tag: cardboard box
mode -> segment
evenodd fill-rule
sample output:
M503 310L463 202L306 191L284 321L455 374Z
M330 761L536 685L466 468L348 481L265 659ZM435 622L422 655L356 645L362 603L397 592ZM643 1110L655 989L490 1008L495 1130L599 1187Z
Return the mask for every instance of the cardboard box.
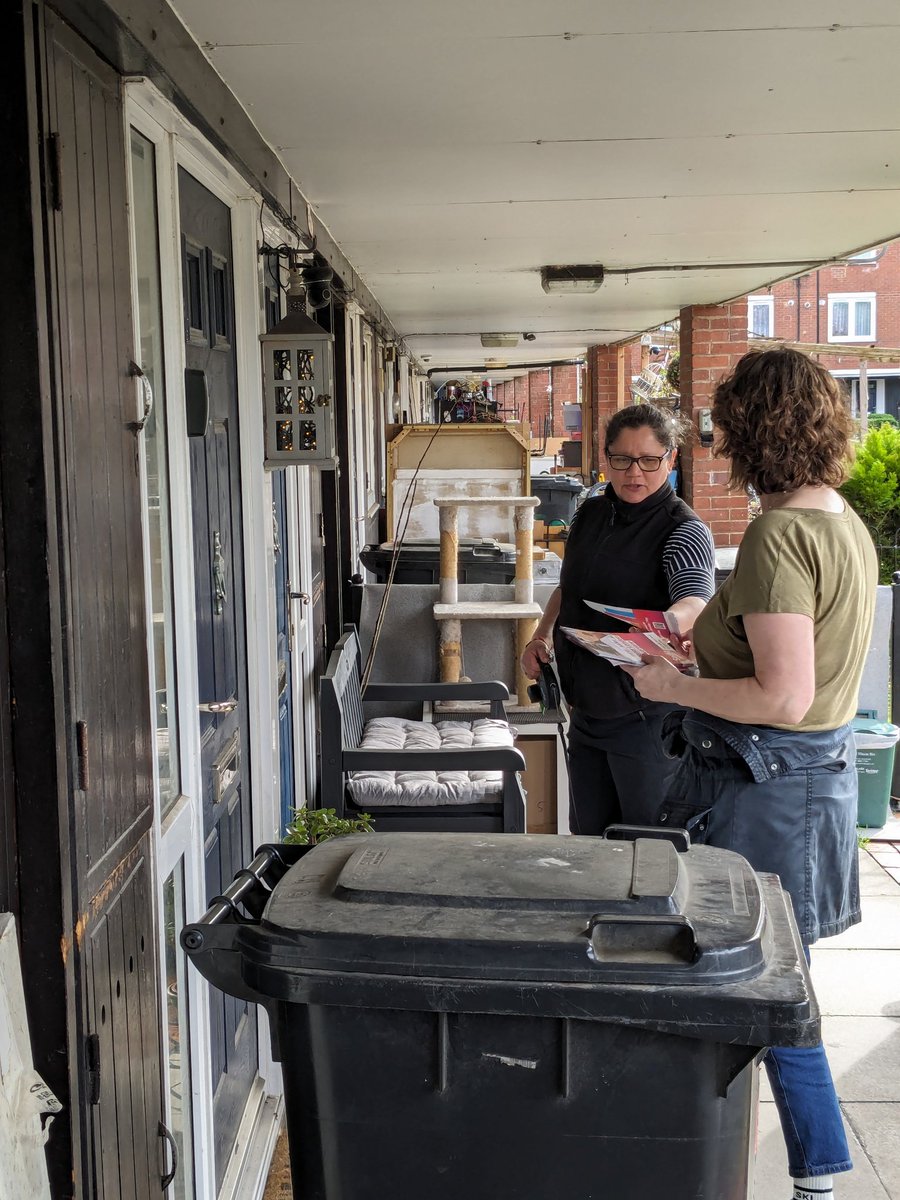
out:
M535 519L534 524L533 540L535 544L556 554L562 559L565 553L565 547L568 530L562 526L548 526L541 520Z
M561 752L558 737L554 735L529 735L520 731L515 744L525 757L526 768L522 776L522 783L526 793L526 832L538 834L557 834L557 754Z

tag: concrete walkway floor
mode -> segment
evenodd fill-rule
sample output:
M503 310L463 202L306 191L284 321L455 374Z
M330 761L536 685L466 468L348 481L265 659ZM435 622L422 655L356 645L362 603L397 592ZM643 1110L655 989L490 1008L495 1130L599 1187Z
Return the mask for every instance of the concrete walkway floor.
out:
M890 839L900 844L900 819L893 818L884 830L872 833L872 839L860 853L863 922L838 937L823 940L812 950L812 977L822 1013L824 1039L834 1075L855 1167L852 1172L836 1177L835 1200L900 1200L900 851ZM754 1200L790 1200L786 1154L775 1107L763 1071Z

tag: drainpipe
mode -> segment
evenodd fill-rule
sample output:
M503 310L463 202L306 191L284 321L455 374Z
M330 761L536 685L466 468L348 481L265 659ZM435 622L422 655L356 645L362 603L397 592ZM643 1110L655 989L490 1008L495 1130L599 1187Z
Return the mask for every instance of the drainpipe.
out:
M820 271L816 270L816 336L815 340L816 344L820 344Z

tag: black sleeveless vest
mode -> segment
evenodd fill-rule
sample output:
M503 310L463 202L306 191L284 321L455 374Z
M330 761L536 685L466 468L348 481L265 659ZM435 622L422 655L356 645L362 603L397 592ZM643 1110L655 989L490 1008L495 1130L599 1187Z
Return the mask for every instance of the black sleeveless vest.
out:
M607 617L583 603L585 599L615 605L660 610L669 608L670 598L662 563L663 548L673 530L696 516L667 484L639 504L621 502L609 484L603 495L583 502L570 529L560 578L561 606L554 632L554 651L563 692L569 705L595 718L615 718L644 709L651 703L638 695L629 676L623 671L574 644L558 631L563 626L600 631L626 632L624 623Z

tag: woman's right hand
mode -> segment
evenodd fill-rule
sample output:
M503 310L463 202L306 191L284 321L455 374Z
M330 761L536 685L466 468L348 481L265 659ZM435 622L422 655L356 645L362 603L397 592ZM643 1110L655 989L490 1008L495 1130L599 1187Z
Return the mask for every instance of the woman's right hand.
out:
M550 662L552 655L552 647L548 640L536 636L528 643L521 657L521 667L526 677L536 681L540 676L541 664Z

